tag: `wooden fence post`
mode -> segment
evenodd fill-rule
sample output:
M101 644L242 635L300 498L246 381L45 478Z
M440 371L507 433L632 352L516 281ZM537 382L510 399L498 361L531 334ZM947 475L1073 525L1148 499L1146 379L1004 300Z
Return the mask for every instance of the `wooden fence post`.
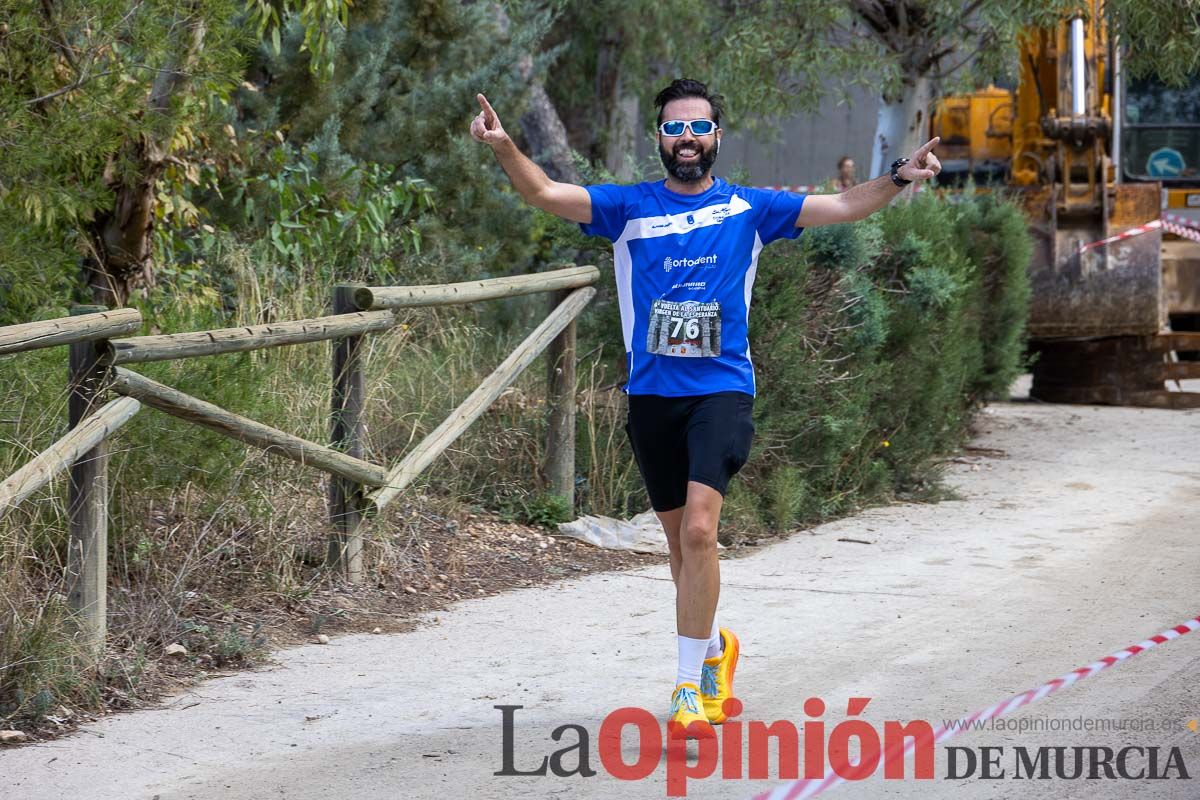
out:
M545 476L549 493L565 498L574 514L575 453L576 323L574 318L547 347L548 393L547 403L549 410ZM551 311L570 295L572 290L557 290L549 293Z
M332 443L334 447L356 458L361 458L363 427L361 416L365 389L360 360L361 334L333 340ZM331 475L329 495L330 516L333 528L328 544L326 563L330 569L337 570L351 583L361 583L363 579L362 541L358 530L363 516L363 485ZM334 288L333 311L335 315L358 311L353 298L356 285L339 285Z
M68 515L69 523L68 577L69 605L74 612L78 635L91 653L98 655L104 650L106 631L107 492L107 443L102 441L72 464L69 471ZM101 341L82 341L69 345L69 426L73 429L99 407L106 371L99 358ZM107 311L104 306L81 306L70 309L71 316Z

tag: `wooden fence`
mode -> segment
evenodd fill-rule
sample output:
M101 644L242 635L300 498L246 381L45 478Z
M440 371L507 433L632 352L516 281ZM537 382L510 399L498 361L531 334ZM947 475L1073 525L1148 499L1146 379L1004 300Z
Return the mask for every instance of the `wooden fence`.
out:
M551 492L574 504L575 320L595 294L598 269L585 265L543 273L433 286L373 287L346 285L335 287L331 315L313 319L199 332L117 338L140 329L142 319L137 309L74 308L71 317L0 328L0 355L59 345L69 345L69 432L0 484L0 518L64 470L68 472L69 598L82 640L96 652L103 648L105 638L108 471L106 441L144 405L330 474L329 514L332 527L325 564L353 583L363 582L361 522L382 510L463 433L542 352L547 349L549 421L545 475ZM364 377L361 360L363 336L395 327L398 309L467 303L545 292L551 293L551 312L518 346L439 426L390 468L363 460ZM332 339L332 407L329 445L309 441L231 412L138 374L123 365L253 350Z

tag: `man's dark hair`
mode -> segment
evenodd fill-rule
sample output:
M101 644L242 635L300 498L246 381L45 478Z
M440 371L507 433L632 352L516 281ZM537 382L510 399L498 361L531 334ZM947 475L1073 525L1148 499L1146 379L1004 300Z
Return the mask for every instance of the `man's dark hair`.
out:
M698 81L689 79L676 79L668 86L659 92L654 101L655 105L658 109L658 124L663 123L663 110L668 103L674 100L690 97L694 97L706 100L711 105L713 121L719 127L724 108L724 98L719 94L710 94L706 85Z
M846 161L853 161L852 157L848 155L844 155L838 160L837 164L837 168L840 169Z

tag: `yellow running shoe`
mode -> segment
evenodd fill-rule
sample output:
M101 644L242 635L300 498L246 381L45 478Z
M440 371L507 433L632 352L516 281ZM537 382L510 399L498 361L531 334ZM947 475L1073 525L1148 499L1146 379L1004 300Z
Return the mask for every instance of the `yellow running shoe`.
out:
M721 725L726 719L726 713L723 707L724 701L733 697L733 678L739 655L739 641L731 631L720 627L719 632L723 642L723 651L720 656L707 659L703 662L700 688L705 714L709 722Z
M667 726L668 736L675 739L716 737L715 731L706 717L700 695L699 687L692 683L679 683L673 693L669 720Z

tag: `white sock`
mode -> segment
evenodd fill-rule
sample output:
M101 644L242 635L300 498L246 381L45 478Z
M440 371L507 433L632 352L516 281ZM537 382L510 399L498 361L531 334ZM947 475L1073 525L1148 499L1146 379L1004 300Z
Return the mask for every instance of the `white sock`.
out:
M714 615L711 632L705 656L706 659L714 658L720 656L723 648L720 634L717 616L714 611Z
M708 645L708 639L698 639L677 635L678 651L678 663L676 685L683 683L691 683L699 687L703 659Z

